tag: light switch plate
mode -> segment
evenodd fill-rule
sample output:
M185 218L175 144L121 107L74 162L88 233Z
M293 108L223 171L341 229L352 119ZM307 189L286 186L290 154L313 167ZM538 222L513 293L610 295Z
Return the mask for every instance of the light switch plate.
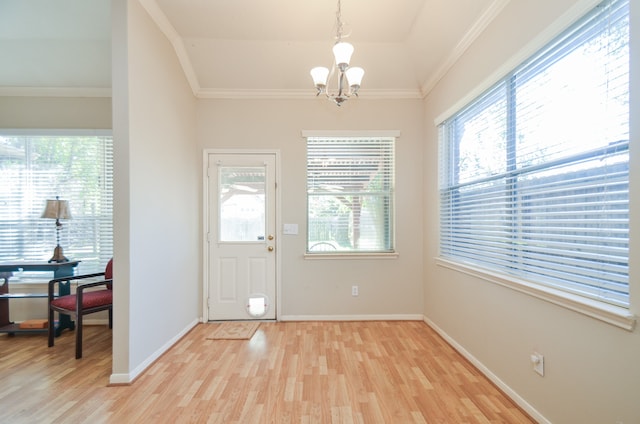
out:
M288 235L297 235L298 233L298 224L289 224L285 223L284 225L283 223L283 234Z

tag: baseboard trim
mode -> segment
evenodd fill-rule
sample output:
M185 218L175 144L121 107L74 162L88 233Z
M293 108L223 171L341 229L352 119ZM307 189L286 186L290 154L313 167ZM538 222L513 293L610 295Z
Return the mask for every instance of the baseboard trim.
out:
M130 384L150 366L189 332L201 321L196 319L188 325L179 333L171 339L139 365L135 369L128 373L115 373L110 375L109 385L126 385Z
M419 314L389 314L379 315L375 314L373 315L283 315L278 318L279 321L423 321L423 315Z
M443 330L425 316L423 318L425 323L435 331L449 344L459 353L469 361L485 376L537 422L541 424L552 424L546 418L523 398L518 393L505 383L488 368L461 345L458 343Z

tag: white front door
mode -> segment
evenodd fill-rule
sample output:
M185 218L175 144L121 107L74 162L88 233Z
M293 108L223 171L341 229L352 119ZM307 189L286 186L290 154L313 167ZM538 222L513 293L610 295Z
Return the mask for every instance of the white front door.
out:
M208 158L208 265L208 320L276 319L276 224L275 191L276 187L275 154L243 154L209 153Z

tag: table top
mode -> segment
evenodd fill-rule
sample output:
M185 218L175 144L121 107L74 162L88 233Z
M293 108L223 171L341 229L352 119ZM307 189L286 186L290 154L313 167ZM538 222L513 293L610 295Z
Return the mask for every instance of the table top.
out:
M0 272L9 272L18 271L21 269L27 271L55 271L56 269L68 267L76 267L81 261L72 261L55 263L51 263L44 261L17 261L15 262L6 262L0 263Z

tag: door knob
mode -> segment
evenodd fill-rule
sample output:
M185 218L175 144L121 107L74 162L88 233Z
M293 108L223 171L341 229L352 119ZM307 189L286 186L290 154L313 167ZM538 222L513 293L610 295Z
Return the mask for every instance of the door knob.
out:
M274 250L274 247L272 246L268 246L268 251L270 251L270 252Z
M272 235L268 235L268 240L273 240L274 238L274 236Z

